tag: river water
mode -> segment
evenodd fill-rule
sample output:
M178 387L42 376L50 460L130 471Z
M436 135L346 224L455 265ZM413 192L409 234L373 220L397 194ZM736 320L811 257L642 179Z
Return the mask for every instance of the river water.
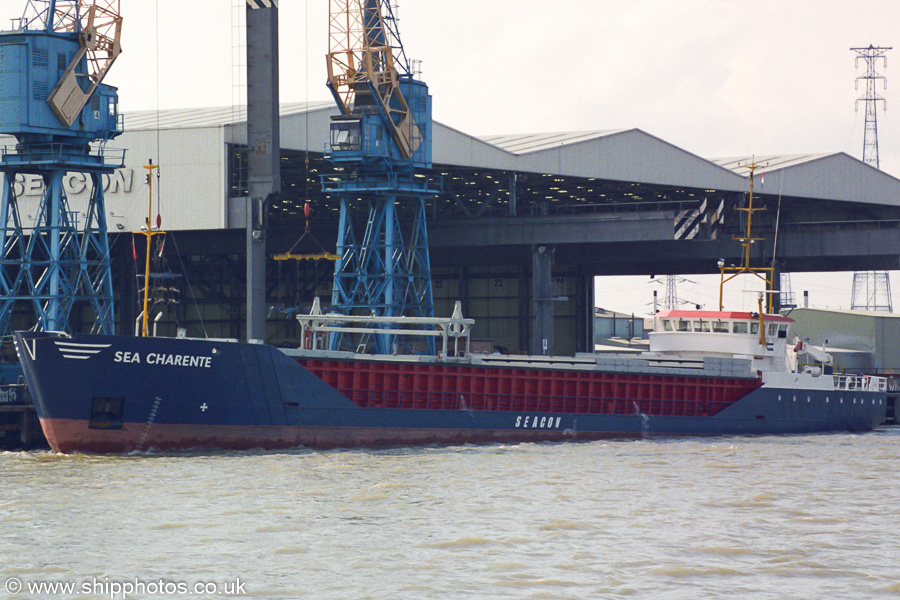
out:
M397 599L796 598L863 599L900 597L900 544L895 529L900 508L900 430L890 429L862 435L686 439L374 450L151 454L120 456L57 455L47 452L0 453L0 598L126 598ZM69 593L38 586L75 585Z

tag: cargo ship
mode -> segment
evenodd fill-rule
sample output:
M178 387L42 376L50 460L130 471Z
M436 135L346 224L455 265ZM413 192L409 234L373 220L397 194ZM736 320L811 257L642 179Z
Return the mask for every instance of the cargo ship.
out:
M142 336L71 335L59 332L16 332L15 346L45 436L54 452L122 453L147 450L371 447L400 445L533 442L657 436L756 435L870 431L884 421L887 409L887 380L879 376L835 374L830 355L796 338L789 342L790 317L763 310L763 293L759 293L757 312L723 311L722 292L725 282L744 274L759 275L771 286L771 269L750 267L750 218L754 210L752 175L745 231L742 265L728 268L719 260L721 274L719 310L669 310L657 312L647 351L637 354L584 353L569 357L527 356L471 353L470 334L475 321L464 318L458 301L450 318L325 314L317 297L308 314L299 315L302 347L291 349L226 340L149 337L147 301L150 277L145 277ZM437 348L434 354L369 354L367 339L414 340L403 346ZM354 336L356 351L336 350L335 337ZM150 239L162 233L148 227L138 233Z
M881 377L834 374L827 353L797 340L787 342L790 317L745 312L676 310L658 312L648 351L637 355L582 354L571 357L480 355L466 351L471 320L455 317L434 320L443 351L436 356L377 356L318 349L333 327L347 324L347 316L315 314L301 316L306 347L292 350L230 341L29 332L16 333L16 346L44 433L53 451L108 453L201 448L250 449L369 447L402 445L589 440L620 437L788 434L872 430L885 419L887 381Z
M310 448L582 440L622 437L803 433L871 430L883 421L887 409L884 378L835 374L828 355L797 340L788 342L790 318L768 311L740 312L716 311L665 311L658 313L647 351L636 355L589 353L566 357L477 354L469 350L473 320L463 318L459 308L448 318L324 314L318 301L301 319L301 343L294 350L228 340L169 338L150 336L148 296L152 242L164 234L158 213L153 227L151 183L147 217L139 234L146 237L144 288L141 336L108 336L29 331L15 333L15 347L45 436L54 452L124 452L191 449ZM389 3L369 1L364 8L335 7L330 18L329 86L342 113L333 122L325 155L345 176L322 176L323 190L349 202L368 192L393 207L397 196L418 198L421 208L415 231L415 258L388 251L393 264L377 276L419 278L420 272L391 270L395 266L427 261L424 199L440 192L440 185L424 171L431 168L431 104L427 88L406 63ZM253 199L247 225L252 240L264 239L267 196L277 197L279 155L277 85L265 101L249 97L247 132L256 151L248 153L248 195ZM386 336L429 340L411 347L440 347L435 353L368 354L365 343L352 344L359 352L347 350L333 341L348 334L358 339L375 337L379 351L394 351ZM259 31L277 25L277 15L250 7ZM385 211L370 213L369 225L385 222ZM247 56L257 59L268 51L260 44L247 46L260 51ZM365 34L343 29L346 22L361 26ZM261 68L259 82L272 82L269 72ZM338 251L351 236L339 235ZM147 164L149 184L156 166ZM749 249L749 216L745 241Z

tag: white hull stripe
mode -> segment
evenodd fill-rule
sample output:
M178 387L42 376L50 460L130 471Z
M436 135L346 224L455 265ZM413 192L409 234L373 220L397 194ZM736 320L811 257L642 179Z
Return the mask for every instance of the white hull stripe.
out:
M94 349L95 348L101 349L110 347L112 344L95 344L79 343L59 341L53 342L59 347L65 347L73 349L80 348Z
M111 344L97 344L79 343L59 341L53 341L58 348L64 358L84 360L100 353L102 350L111 346Z

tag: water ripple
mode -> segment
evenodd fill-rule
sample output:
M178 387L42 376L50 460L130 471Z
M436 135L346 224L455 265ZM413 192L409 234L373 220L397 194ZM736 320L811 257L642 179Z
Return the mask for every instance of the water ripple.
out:
M837 598L858 600L898 595L896 540L890 528L891 508L900 502L894 475L900 454L900 429L865 435L846 435L479 446L376 450L147 453L123 456L59 455L47 452L0 453L4 492L0 501L0 578L78 582L97 577L122 580L225 581L240 577L253 598L376 599L587 598Z

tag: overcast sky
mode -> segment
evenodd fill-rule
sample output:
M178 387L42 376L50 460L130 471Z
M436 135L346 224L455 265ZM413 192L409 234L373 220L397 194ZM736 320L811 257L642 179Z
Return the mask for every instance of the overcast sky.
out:
M423 76L433 94L435 119L472 134L591 130L636 127L699 155L709 157L755 154L844 151L861 158L864 111L854 112L855 99L865 91L853 89L858 73L850 46L893 45L900 29L900 3L896 0L633 0L626 2L587 0L454 0L402 0L399 9L401 36L409 56L422 61ZM120 88L122 110L155 108L162 107L222 106L232 103L232 13L235 0L121 0L124 19L123 53L108 79ZM324 56L327 50L327 0L281 0L280 5L281 101L328 100ZM878 91L888 99L888 112L879 111L879 135L882 169L900 176L900 92L892 103L893 69L900 88L900 42L881 70L890 85ZM0 0L14 16L22 0Z
M863 143L864 105L854 110L855 100L864 93L853 85L864 65L856 66L851 46L895 46L879 69L889 82L877 91L888 100L886 113L879 104L878 123L881 168L900 177L900 0L634 0L619 2L592 0L400 0L400 32L408 56L422 61L422 74L434 98L434 119L474 135L512 133L597 130L636 127L703 157L842 151L861 159ZM234 27L234 13L243 10L245 0L120 0L124 19L123 52L106 80L119 88L121 110L230 105L234 101L233 44L244 40ZM325 84L328 0L280 0L281 102L330 100ZM0 0L2 22L21 15L25 0ZM849 307L849 275L828 287L847 290L843 306ZM809 286L794 284L795 292L821 283L813 277ZM829 305L842 305L836 295ZM649 286L643 277L638 288Z

